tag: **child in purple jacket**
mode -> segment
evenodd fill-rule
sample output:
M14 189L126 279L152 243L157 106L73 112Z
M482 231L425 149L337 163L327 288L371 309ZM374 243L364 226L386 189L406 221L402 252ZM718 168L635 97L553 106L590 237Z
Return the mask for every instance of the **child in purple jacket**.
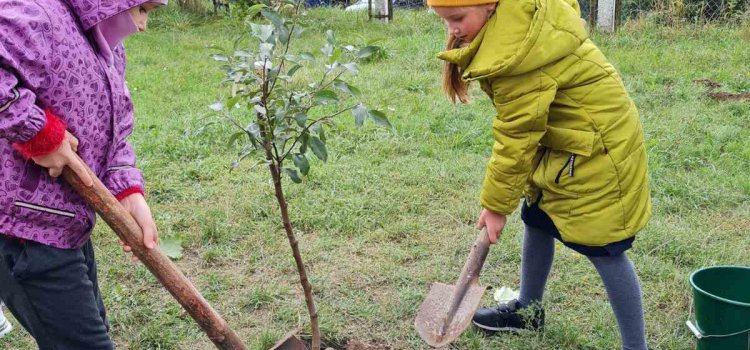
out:
M144 244L151 249L157 245L156 226L144 197L143 175L135 166L135 154L126 139L133 130L133 105L124 79L125 57L122 41L127 35L145 30L149 11L166 4L166 0L1 0L0 5L0 298L20 323L35 339L40 349L113 349L105 313L96 278L96 267L90 237L96 214L59 175L67 165L91 186L92 180L76 156L82 159L131 213L144 232Z

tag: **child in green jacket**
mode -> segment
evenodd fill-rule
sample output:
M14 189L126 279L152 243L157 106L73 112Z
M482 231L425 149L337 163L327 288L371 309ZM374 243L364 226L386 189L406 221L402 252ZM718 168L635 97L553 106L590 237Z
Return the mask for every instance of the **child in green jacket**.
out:
M632 245L637 232L645 226L650 216L651 208L644 137L638 113L617 72L588 38L576 0L427 0L429 4L445 22L449 31L448 50L438 56L446 62L443 87L452 101L468 102L467 84L475 79L493 101L497 113L492 125L495 139L480 197L483 208L476 227L487 227L490 242L495 243L506 223L506 217L516 209L520 198L525 197L522 213L525 229L522 257L520 297L510 303L479 310L474 317L474 324L489 332L541 328L545 322L541 302L554 255L554 238L589 258L602 278L620 329L623 349L646 349L645 332L641 290L635 270L625 253ZM532 312L518 312L530 307Z

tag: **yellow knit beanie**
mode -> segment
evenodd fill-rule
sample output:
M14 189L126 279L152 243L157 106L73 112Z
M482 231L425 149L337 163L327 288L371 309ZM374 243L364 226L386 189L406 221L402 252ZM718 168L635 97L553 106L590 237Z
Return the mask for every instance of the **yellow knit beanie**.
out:
M499 0L427 0L427 4L432 7L460 7L480 5L486 4L497 3Z

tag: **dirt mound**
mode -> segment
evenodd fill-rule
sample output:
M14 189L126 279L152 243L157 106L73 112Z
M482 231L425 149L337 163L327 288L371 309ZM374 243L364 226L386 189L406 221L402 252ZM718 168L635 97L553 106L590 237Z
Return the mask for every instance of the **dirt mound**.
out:
M723 86L719 83L709 79L697 79L693 82L704 85L708 90L707 95L713 99L719 101L750 101L750 92L741 92L737 93L715 91Z

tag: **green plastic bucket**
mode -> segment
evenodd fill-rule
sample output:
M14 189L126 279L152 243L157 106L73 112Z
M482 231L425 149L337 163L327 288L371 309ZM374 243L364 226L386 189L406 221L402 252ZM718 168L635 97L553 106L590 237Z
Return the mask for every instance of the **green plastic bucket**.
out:
M750 350L750 267L732 266L717 266L699 269L690 275L690 282L693 288L695 317L695 324L688 320L687 324L698 339L697 350Z

